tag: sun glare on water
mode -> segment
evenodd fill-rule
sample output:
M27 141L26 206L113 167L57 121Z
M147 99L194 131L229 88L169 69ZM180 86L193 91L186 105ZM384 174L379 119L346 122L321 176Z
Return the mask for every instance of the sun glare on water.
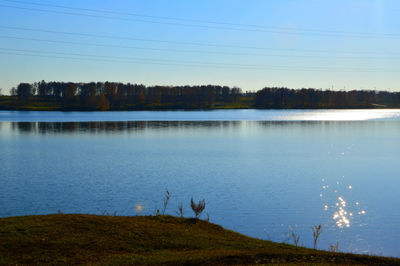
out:
M141 212L143 210L143 206L139 204L137 204L135 208L136 212Z
M326 179L321 179L323 184L321 188L327 194L332 195L327 198L323 197L323 210L327 212L331 212L331 218L334 222L337 227L342 229L344 228L348 228L351 226L351 222L355 215L365 215L366 211L360 208L360 203L357 201L351 204L345 198L342 194L343 190L351 191L353 187L352 185L341 186L340 182L336 181L333 186L336 188L334 190L330 190L328 185L326 183ZM336 197L331 197L336 194ZM344 179L344 176L341 178Z
M356 121L375 120L379 120L393 118L400 118L400 110L390 109L361 110L359 109L357 110L325 110L310 112L301 112L288 116L285 120L306 121Z

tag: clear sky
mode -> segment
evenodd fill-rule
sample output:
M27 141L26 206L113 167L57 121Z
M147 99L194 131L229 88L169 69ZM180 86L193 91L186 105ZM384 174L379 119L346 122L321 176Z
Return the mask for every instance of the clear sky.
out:
M0 0L0 86L4 93L20 82L49 81L72 81L76 82L109 81L140 83L147 85L193 85L208 84L237 86L245 90L257 90L267 86L303 87L345 89L400 89L400 0L366 0L250 0L195 0L191 1L175 0L140 1L136 0L44 0Z

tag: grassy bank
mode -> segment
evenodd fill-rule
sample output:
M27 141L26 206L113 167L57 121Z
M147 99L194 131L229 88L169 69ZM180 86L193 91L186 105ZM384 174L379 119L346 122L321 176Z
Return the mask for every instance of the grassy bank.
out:
M243 97L239 97L235 102L226 102L216 101L212 106L204 105L188 105L183 102L174 104L170 103L155 103L141 104L123 103L117 106L110 106L106 107L98 105L95 102L91 104L79 102L63 102L62 98L48 97L37 97L39 96L30 97L25 100L21 100L16 96L0 96L0 110L21 111L144 111L183 110L206 110L229 109L385 109L400 108L399 104L386 105L374 104L344 105L330 105L294 107L289 105L285 106L286 105L275 107L261 107L256 105L254 101L254 97L247 96Z
M251 97L243 97L235 102L217 102L211 107L204 106L202 107L186 107L183 103L178 105L168 104L149 104L145 105L131 104L126 103L114 108L103 109L95 106L81 103L64 103L61 99L45 97L29 97L26 101L19 100L17 96L0 96L0 110L27 111L109 111L122 111L145 110L203 110L226 109L247 109L254 108L254 104Z
M218 225L195 219L179 218L168 216L146 216L130 217L57 214L53 215L0 218L0 264L46 264L50 263L69 264L115 264L119 265L134 264L226 264L298 263L329 264L370 264L389 265L400 264L399 259L338 253L331 253L255 239L224 229Z
M28 111L58 111L62 109L61 103L54 99L50 99L35 97L36 98L31 97L29 101L21 101L15 96L0 96L0 110L14 110L23 111L21 110Z

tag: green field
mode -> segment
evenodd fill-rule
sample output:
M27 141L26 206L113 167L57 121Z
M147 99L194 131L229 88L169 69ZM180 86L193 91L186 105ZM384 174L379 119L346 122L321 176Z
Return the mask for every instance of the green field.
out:
M304 264L353 264L400 265L400 259L329 252L303 248L251 238L223 228L217 225L201 220L189 218L178 218L170 216L142 216L130 217L83 215L73 214L69 215L58 214L52 215L0 218L0 265L61 264L119 265L136 264L164 265L187 264L260 264L281 263Z

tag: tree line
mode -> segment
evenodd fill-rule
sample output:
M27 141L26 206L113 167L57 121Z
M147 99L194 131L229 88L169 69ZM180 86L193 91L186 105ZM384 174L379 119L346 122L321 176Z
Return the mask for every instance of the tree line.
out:
M351 108L396 107L400 107L400 92L379 91L365 90L340 91L309 89L301 89L275 88L267 87L255 93L254 102L254 107L266 109L303 109L307 108L311 109L320 108Z
M267 87L256 92L249 92L243 93L240 88L214 85L194 86L147 86L140 84L105 82L76 83L72 82L49 82L42 81L33 83L21 83L11 90L11 94L17 97L18 101L27 103L38 101L39 99L50 100L61 104L61 110L124 110L147 109L212 109L220 107L234 108L240 105L240 108L278 109L333 108L372 108L377 107L396 108L400 107L400 92L361 90L341 91L325 90L309 88L305 89L295 89L272 87Z
M17 96L20 101L28 101L34 96L42 98L51 98L62 102L64 109L80 107L83 109L115 110L122 109L129 107L179 108L214 108L215 102L230 103L235 102L242 95L241 88L233 87L209 85L203 86L147 86L139 84L129 84L110 82L96 82L84 83L62 82L48 82L43 81L32 83L21 83L15 88L11 89L11 95Z

